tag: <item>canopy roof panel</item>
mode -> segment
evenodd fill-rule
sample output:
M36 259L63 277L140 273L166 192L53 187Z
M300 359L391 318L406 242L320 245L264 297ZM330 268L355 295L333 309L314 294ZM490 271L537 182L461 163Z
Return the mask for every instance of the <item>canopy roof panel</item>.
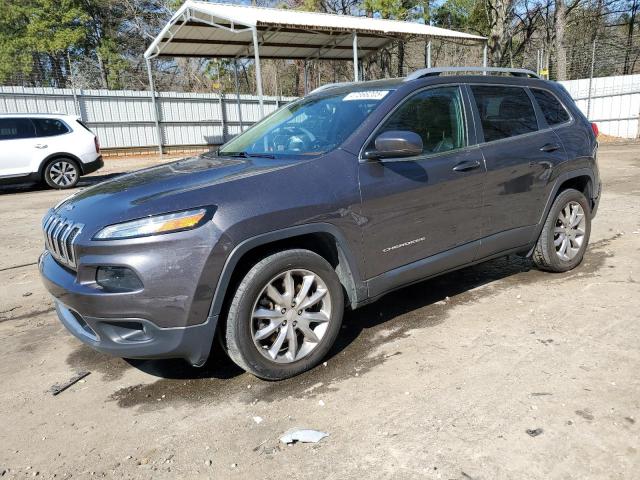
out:
M302 59L325 59L348 60L353 58L352 37L354 33L358 36L357 55L360 59L374 52L394 39L416 37L437 38L471 42L485 42L483 37L417 23L373 18L237 5L187 0L156 38L144 54L146 58L160 56L218 58L238 58L254 56L252 30L258 31L260 58Z

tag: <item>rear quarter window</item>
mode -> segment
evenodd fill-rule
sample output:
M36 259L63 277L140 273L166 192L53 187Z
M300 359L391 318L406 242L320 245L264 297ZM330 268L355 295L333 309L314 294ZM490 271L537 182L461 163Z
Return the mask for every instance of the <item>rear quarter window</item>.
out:
M480 117L485 142L493 141L538 131L538 126L535 111L529 96L523 87L471 85L471 88Z
M569 114L563 104L559 101L557 97L550 92L539 89L530 89L539 106L549 126L555 126L566 122L570 120Z
M34 118L32 120L36 128L37 136L42 137L48 137L52 136L61 135L69 132L71 130L61 121L56 119L44 118Z

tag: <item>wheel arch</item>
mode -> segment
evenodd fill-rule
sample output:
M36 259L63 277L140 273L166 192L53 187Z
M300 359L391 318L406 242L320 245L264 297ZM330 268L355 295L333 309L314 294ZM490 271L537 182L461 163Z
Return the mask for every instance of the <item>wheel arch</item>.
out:
M593 207L593 190L595 183L594 175L591 169L585 168L575 170L563 173L556 179L548 197L542 215L539 220L534 236L532 239L533 246L526 255L528 257L532 255L536 243L542 231L545 221L553 203L559 194L563 191L572 188L582 192Z
M41 161L39 169L38 174L41 180L44 180L44 173L46 168L48 164L55 160L65 158L74 161L79 170L81 175L85 174L84 173L83 162L75 155L65 152L57 152L47 156Z
M314 252L321 256L330 263L335 270L344 289L346 297L345 304L353 308L366 297L366 286L361 279L356 260L349 247L346 240L338 228L333 225L324 223L317 223L292 227L259 235L245 240L234 248L226 261L215 290L209 314L211 316L220 315L229 301L235 286L239 282L253 265L266 256L277 251L296 248L303 248Z

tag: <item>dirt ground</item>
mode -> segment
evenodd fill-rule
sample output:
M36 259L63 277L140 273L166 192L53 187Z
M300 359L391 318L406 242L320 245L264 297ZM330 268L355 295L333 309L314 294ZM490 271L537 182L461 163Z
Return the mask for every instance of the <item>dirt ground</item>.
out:
M347 315L339 342L324 365L289 381L267 383L241 372L220 354L199 370L178 361L129 362L95 353L68 334L58 321L34 265L42 248L39 222L46 210L69 193L23 187L7 189L0 196L0 241L5 252L0 259L0 472L4 477L65 477L268 479L276 478L331 479L393 478L398 479L639 479L640 453L640 146L602 146L599 160L605 192L592 231L591 243L582 266L566 274L547 274L531 268L530 262L514 257L495 260L398 291L369 306ZM330 434L318 444L280 445L279 435L293 427L317 428ZM151 159L113 161L84 185L119 171L156 163ZM48 389L84 369L92 374L55 397ZM526 431L541 429L536 437Z

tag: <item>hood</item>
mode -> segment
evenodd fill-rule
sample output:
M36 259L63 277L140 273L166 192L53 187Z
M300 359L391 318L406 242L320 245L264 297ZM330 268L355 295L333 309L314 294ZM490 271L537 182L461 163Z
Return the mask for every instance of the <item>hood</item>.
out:
M259 158L218 157L211 152L194 157L188 158L122 175L76 193L55 207L55 211L71 221L82 223L87 227L102 227L106 225L157 214L217 204L221 187L257 175L261 175L291 167L301 162L299 159L291 160Z

